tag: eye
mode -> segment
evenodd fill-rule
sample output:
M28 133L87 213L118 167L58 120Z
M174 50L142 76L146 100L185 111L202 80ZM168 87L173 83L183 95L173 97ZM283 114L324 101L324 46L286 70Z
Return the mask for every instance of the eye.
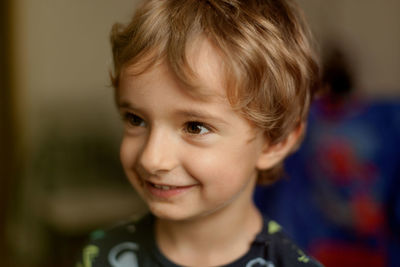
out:
M190 121L185 124L185 132L186 132L193 135L203 135L209 133L210 131L209 127L208 127L203 123L194 121Z
M145 121L140 117L132 113L131 113L128 112L123 115L124 122L125 121L132 126L137 127L144 127L145 125Z

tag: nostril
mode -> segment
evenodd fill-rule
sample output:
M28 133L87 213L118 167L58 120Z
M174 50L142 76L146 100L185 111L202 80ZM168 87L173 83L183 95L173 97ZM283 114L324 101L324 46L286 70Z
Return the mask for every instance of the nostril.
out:
M140 165L147 173L151 174L155 174L162 171L169 171L175 168L177 162L174 148L169 139L167 133L159 131L150 134L145 145L142 150L138 160Z

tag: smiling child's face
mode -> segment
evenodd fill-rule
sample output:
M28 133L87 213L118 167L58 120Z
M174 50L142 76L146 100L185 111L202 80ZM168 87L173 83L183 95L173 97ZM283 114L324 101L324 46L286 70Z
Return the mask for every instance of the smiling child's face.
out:
M131 75L129 66L122 71L117 96L119 110L123 117L125 126L120 155L123 167L130 182L146 202L154 215L160 218L175 220L190 219L228 209L248 209L252 202L252 193L257 177L257 170L262 152L266 142L262 132L233 110L227 99L223 84L220 58L208 41L199 42L196 53L192 53L190 61L207 95L207 100L196 99L173 74L165 63L158 64L140 75Z

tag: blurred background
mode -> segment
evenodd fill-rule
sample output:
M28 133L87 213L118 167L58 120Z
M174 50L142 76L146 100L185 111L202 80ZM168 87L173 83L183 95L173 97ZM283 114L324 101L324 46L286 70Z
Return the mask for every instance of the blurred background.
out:
M142 215L146 210L125 179L119 163L118 154L121 126L114 106L108 73L111 66L111 56L108 38L111 25L115 22L127 22L136 4L133 0L112 1L108 0L2 0L0 4L0 257L0 266L36 267L59 266L72 266L80 247L91 230L108 226L119 220ZM260 188L255 197L257 203L265 213L282 223L292 237L327 266L400 266L396 258L400 251L399 232L400 202L397 197L400 186L399 178L400 118L399 106L400 86L400 0L338 0L334 1L312 0L298 0L305 12L319 45L325 68L324 85L326 93L312 108L308 130L308 135L302 148L287 161L287 177L272 187Z

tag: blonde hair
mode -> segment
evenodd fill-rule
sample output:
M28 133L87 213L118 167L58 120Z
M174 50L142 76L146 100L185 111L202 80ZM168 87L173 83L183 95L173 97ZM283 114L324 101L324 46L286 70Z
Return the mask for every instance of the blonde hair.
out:
M180 80L190 87L195 88L195 78L187 60L187 50L199 36L205 36L220 52L224 61L224 67L227 95L231 105L250 121L264 130L271 144L276 144L283 140L306 119L311 99L319 86L319 69L310 40L310 32L298 7L292 1L278 0L147 0L137 9L131 22L127 25L115 24L112 29L111 40L114 64L114 71L111 75L113 86L118 88L121 71L126 66L137 66L137 75L160 61L165 61ZM270 183L282 175L282 162L271 169L259 172L259 183Z

